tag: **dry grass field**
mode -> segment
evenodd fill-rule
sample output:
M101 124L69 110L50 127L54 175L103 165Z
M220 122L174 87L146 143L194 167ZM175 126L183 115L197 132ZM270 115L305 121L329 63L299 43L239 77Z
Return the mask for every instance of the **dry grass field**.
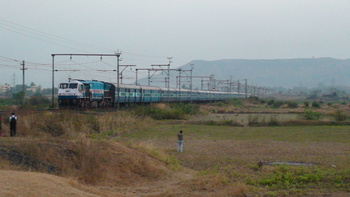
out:
M130 140L153 144L158 149L163 151L179 159L181 165L194 170L201 176L215 175L221 177L221 181L225 186L236 185L243 182L249 191L258 195L264 193L275 195L304 195L309 193L320 192L319 194L330 194L329 191L340 189L341 190L349 191L350 165L349 149L350 139L349 126L333 126L289 127L250 127L244 128L240 127L188 125L162 125L150 130L129 135ZM323 170L337 174L336 171L344 175L345 184L341 186L329 186L333 183L323 183L319 182L318 186L311 184L296 185L290 184L290 187L280 186L277 188L270 188L258 183L262 177L271 175L283 165L270 165L274 162L300 163L300 166L286 165L290 172L294 170ZM183 153L176 152L176 132L180 129L184 131L185 136L184 149ZM260 169L257 165L260 161L264 164Z
M350 127L346 121L335 121L333 115L336 110L342 109L340 104L326 105L312 111L322 113L320 120L300 120L299 114L303 113L304 108L290 109L284 107L273 109L257 102L246 102L239 105L216 104L201 106L199 114L183 117L179 120L154 120L146 115L137 115L131 110L114 112L92 111L77 112L73 111L37 112L15 111L19 118L18 125L18 136L12 139L8 134L8 122L4 117L3 126L4 135L0 139L0 196L348 196L350 192ZM176 133L180 130L184 130L184 152L179 154L176 150L177 141ZM163 104L155 106L165 110L172 110L169 106ZM350 113L344 109L345 115Z

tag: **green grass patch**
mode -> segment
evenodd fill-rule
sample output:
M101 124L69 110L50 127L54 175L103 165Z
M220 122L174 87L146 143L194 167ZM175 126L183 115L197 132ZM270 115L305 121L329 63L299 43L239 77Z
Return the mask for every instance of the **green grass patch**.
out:
M277 167L270 173L265 173L257 180L257 184L261 185L273 190L290 189L300 189L320 187L325 188L335 188L345 190L350 187L350 170L348 169L341 170L329 169L323 169L316 167L309 167L301 166L297 167L293 166L282 165Z

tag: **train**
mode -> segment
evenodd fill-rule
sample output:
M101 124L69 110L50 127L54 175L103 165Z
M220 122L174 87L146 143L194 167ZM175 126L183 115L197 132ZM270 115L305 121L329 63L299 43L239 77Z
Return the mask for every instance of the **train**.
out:
M102 108L120 106L127 106L141 104L146 104L164 102L189 102L193 103L221 101L234 98L245 98L247 94L235 92L223 92L212 90L213 91L194 90L165 87L146 86L140 85L118 84L95 80L89 80L69 79L68 82L59 83L58 96L58 102L59 108L65 108L69 107L80 108Z

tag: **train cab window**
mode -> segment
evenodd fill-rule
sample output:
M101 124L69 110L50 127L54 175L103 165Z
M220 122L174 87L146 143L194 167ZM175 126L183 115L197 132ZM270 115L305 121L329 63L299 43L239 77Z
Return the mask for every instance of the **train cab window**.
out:
M70 83L69 86L69 88L74 89L75 89L79 86L78 85L77 83Z
M68 83L61 83L60 85L60 89L67 89L68 87Z

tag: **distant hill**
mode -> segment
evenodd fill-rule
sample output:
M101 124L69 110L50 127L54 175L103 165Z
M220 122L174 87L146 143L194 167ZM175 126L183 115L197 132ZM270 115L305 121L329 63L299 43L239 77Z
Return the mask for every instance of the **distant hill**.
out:
M233 81L240 80L243 84L243 79L247 79L249 84L256 84L259 86L267 86L274 87L278 86L287 87L292 87L299 86L301 81L302 86L309 87L315 87L321 83L328 86L335 85L350 85L350 59L318 58L300 58L298 59L258 59L254 60L244 59L229 59L209 61L199 60L194 60L180 67L182 69L190 69L190 64L194 64L193 76L208 76L213 74L217 80L229 80L231 76ZM175 87L175 79L179 72L171 72L171 85ZM154 79L151 85L157 85L164 86L164 82L156 82ZM198 85L201 79L193 79L193 83ZM143 85L147 84L147 78L140 81ZM164 79L164 75L160 75L153 77L155 78Z

